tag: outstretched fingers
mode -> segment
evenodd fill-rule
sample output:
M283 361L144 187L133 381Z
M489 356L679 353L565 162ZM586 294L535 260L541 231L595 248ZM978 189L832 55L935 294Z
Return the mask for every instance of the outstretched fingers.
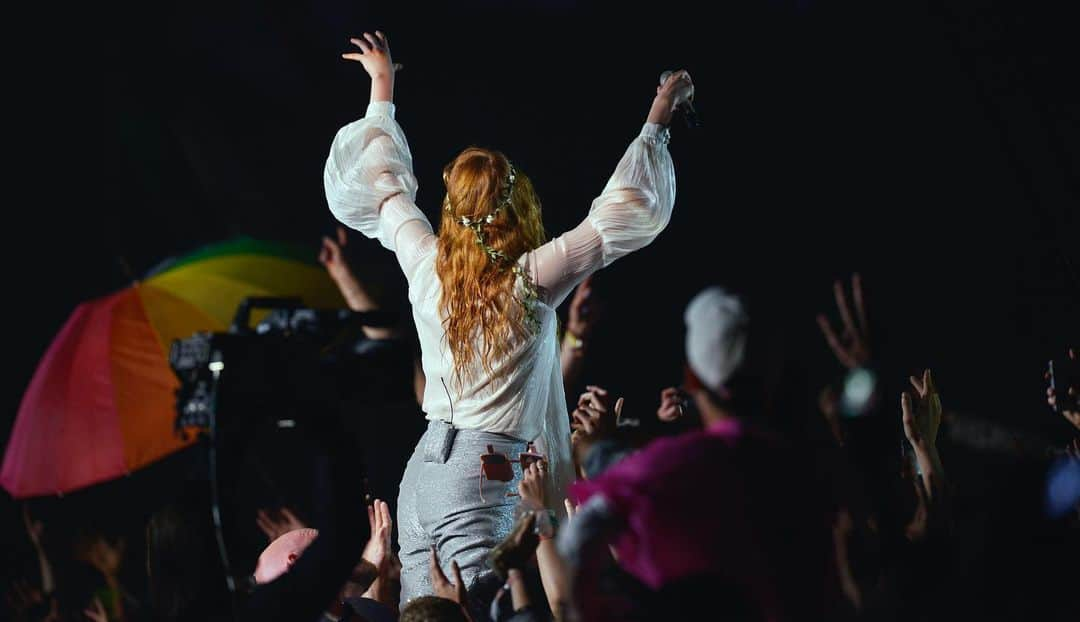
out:
M830 348L839 361L845 366L851 368L856 366L854 359L841 344L836 334L827 319L822 313L817 316L817 322Z
M924 396L926 393L926 388L923 380L914 376L909 376L909 381L912 386L917 392L920 396Z
M257 511L256 522L260 530L269 538L273 539L274 535L276 531L273 524L264 510L261 509Z
M846 296L842 282L838 280L834 282L834 295L836 302L846 333L856 338L860 333L857 328L852 317L847 301Z
M378 50L382 49L382 44L380 40L374 35L370 33L364 33L363 36L373 50Z
M374 48L371 42L367 39L368 36L365 32L364 38L350 38L349 41L355 46L361 49L363 53L367 53L371 52Z
M852 286L855 308L861 331L861 334L865 337L869 337L869 326L866 313L861 280L861 274L855 273L852 278Z
M909 381L913 388L917 391L919 396L924 398L936 393L936 388L933 383L931 373L929 369L925 369L921 377L910 376Z

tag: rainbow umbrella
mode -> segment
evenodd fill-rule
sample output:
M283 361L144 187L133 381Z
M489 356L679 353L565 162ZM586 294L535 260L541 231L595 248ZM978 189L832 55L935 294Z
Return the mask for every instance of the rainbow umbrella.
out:
M167 362L172 340L191 336L195 331L226 331L239 303L248 296L299 296L308 307L333 308L345 306L337 289L309 250L245 238L204 248L165 266L147 278L113 294L78 305L42 358L22 399L0 472L0 484L15 498L62 494L128 474L194 442L175 435L175 392L180 383Z

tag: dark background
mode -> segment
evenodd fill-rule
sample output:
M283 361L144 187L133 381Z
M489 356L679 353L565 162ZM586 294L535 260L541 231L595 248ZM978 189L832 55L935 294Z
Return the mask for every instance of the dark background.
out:
M49 341L78 302L120 289L165 257L240 234L316 246L333 227L320 178L331 138L340 126L364 114L369 82L361 67L339 59L350 36L378 28L389 34L395 60L406 65L397 80L398 118L410 140L420 184L419 205L435 220L442 195L440 167L470 143L500 149L531 177L543 201L549 235L556 235L579 222L644 120L660 71L684 66L695 79L703 129L674 126L671 146L679 192L671 224L653 245L603 271L597 283L609 311L596 336L588 377L631 397L630 407L645 415L654 408L659 390L682 379L682 309L697 289L714 282L748 292L761 318L754 329L780 336L791 359L817 387L841 371L813 323L816 312L835 313L830 284L859 270L865 280L875 356L896 379L932 365L947 407L1052 438L1067 437L1068 426L1042 402L1044 361L1078 339L1078 159L1080 155L1075 37L1064 8L1008 2L756 1L709 4L667 1L649 7L587 2L467 2L435 9L419 3L198 1L108 8L85 19L60 8L44 18L45 32L12 57L26 83L8 96L27 113L10 117L10 129L24 139L8 148L21 165L8 184L8 334L0 436L8 435L22 393ZM350 243L364 276L392 275L390 255L357 234Z

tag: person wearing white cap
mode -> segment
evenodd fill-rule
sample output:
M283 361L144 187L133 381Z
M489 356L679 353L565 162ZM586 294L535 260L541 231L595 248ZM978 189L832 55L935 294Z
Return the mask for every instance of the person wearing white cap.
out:
M691 397L704 425L734 416L735 381L745 367L749 332L749 316L742 298L718 286L711 286L698 293L687 306L684 316L686 327L685 353L687 362L686 379L683 389L672 387L664 390L661 395L661 405L657 413L660 420L667 423L681 419L686 411L686 396Z

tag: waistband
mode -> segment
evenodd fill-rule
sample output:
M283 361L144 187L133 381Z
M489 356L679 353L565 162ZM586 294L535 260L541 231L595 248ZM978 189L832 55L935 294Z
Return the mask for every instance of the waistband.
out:
M509 434L472 428L464 428L456 426L452 426L449 422L441 419L428 419L427 432L435 431L440 433L448 428L453 429L456 437L461 439L478 440L484 440L520 443L526 444L530 441Z

